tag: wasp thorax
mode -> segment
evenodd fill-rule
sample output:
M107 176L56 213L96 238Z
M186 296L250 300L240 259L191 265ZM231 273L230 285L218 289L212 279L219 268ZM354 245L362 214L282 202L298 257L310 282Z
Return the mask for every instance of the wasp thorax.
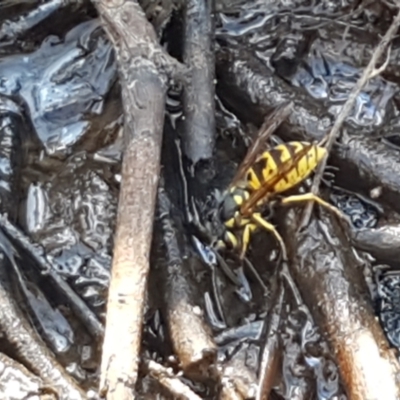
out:
M221 221L227 221L235 217L236 213L239 211L240 207L245 200L249 198L249 192L241 188L234 187L227 193L222 200L221 204L219 208L219 214Z

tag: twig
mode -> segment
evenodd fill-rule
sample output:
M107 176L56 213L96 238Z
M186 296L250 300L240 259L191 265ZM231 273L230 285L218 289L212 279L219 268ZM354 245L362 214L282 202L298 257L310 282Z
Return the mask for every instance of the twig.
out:
M282 317L282 308L286 295L284 284L282 279L278 279L278 286L273 306L270 311L268 318L268 326L266 331L265 339L266 341L261 360L259 381L256 400L268 399L276 377L278 365L280 360L280 340L279 329Z
M184 67L166 53L158 43L155 32L137 1L105 0L98 0L94 2L98 10L104 26L115 48L121 84L125 121L124 130L125 147L122 166L122 175L112 268L112 273L108 296L106 328L102 359L100 386L101 394L107 394L107 400L124 400L133 399L138 372L138 366L149 266L149 258L153 228L153 223L160 164L160 157L165 105L165 98L168 80L173 78L184 79L186 71Z
M206 160L212 157L215 139L215 125L214 78L215 72L214 53L211 48L214 37L211 9L213 1L209 0L186 0L185 5L184 54L184 62L190 68L192 75L190 82L184 87L183 103L185 116L183 142L185 155L191 160L194 165L200 160Z
M184 229L177 229L172 213L172 205L168 195L165 190L162 179L158 192L158 210L167 265L163 265L161 269L164 285L165 306L166 318L173 346L185 375L199 377L204 375L208 376L210 368L216 360L217 347L213 339L211 330L207 325L203 315L199 310L199 305L191 288L195 286L190 280L190 276L188 272L190 261L196 259L189 256L184 258L182 248L185 244L178 234Z
M96 316L83 300L79 297L65 280L57 273L55 268L46 256L41 248L33 244L27 236L11 223L5 215L0 214L0 226L8 236L31 256L42 273L46 274L64 297L75 314L90 333L97 338L102 338L104 333L104 328ZM11 260L17 253L13 248L7 244L2 232L0 230L0 247Z
M174 399L191 400L201 400L201 398L196 394L187 386L176 376L166 368L154 361L150 360L145 360L144 363L145 368L149 374L159 382L163 386L168 389L170 393L174 396Z
M0 329L10 347L16 354L19 360L25 364L28 368L39 376L47 383L54 386L60 399L65 400L81 400L86 398L85 394L57 362L54 357L25 319L12 300L10 294L10 289L7 284L5 278L6 274L5 270L6 266L4 260L0 260Z
M325 146L327 150L327 154L319 166L315 175L311 191L315 194L318 193L320 185L327 162L328 157L333 145L339 134L341 127L351 111L357 98L368 81L369 80L382 72L388 64L390 56L390 50L388 50L387 58L384 63L380 68L376 68L377 63L395 35L400 25L400 10L396 17L375 50L368 65L364 70L362 75L357 82L355 86L350 93L348 98L341 110L332 128L327 137L327 141ZM309 223L314 202L309 202L305 207L302 219L300 225L301 228Z

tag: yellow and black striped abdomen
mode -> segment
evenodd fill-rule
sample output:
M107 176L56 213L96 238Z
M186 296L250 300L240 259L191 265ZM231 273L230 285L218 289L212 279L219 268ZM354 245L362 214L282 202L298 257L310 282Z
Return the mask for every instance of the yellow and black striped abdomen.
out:
M266 185L269 186L269 193L281 193L294 187L308 177L315 169L326 153L326 149L317 145L306 142L290 142L276 146L272 149L261 154L247 174L247 180L248 188L253 191L257 190Z

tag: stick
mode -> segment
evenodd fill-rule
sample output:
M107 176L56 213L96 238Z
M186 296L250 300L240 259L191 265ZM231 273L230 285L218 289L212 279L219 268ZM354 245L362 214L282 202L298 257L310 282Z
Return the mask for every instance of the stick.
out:
M201 400L201 398L196 394L176 376L166 368L152 360L144 361L145 368L150 375L155 379L163 386L168 389L170 393L174 396L174 399L191 400Z
M382 66L377 69L376 65L379 60L391 41L394 37L400 25L400 10L396 17L380 42L377 46L373 54L369 63L350 94L346 102L342 108L329 134L328 133L326 145L327 154L319 166L315 175L311 191L315 194L318 193L320 185L327 162L328 156L343 124L354 105L357 98L368 81L372 78L380 74L386 67L389 61L390 55L390 50L388 53L386 60ZM303 227L309 223L314 202L309 202L305 207L302 220L300 226Z
M262 355L260 366L260 371L259 382L257 391L256 400L268 399L276 378L282 351L280 343L280 334L279 329L281 324L283 303L287 298L283 282L283 280L279 279L277 291L275 294L275 298L268 317L268 327L265 336L266 343Z
M200 303L191 288L195 286L191 281L189 273L190 263L194 261L196 257L190 256L184 257L183 241L179 234L184 229L175 223L172 212L172 204L162 182L158 191L158 210L165 252L164 258L167 264L163 263L160 272L164 286L165 305L164 309L172 343L183 370L187 376L198 377L208 373L216 359L217 347L213 339L211 330L204 318L204 314L198 312Z
M296 232L297 223L294 210L290 210L285 221L285 240L291 261L290 268L304 300L324 335L336 359L349 399L354 400L374 399L379 400L397 400L400 395L399 375L400 365L389 345L368 298L368 290L362 270L357 262L346 237L339 224L331 214L321 210L321 221L313 217L306 232Z
M135 399L134 391L138 373L138 366L143 320L143 315L149 268L149 258L153 227L153 222L159 172L161 143L164 119L164 106L168 80L174 78L183 79L186 70L159 46L153 27L146 19L143 11L136 1L114 0L99 0L94 2L98 10L105 28L115 48L120 77L125 120L124 133L125 147L122 166L122 175L112 268L112 273L108 296L106 328L101 367L100 392L107 395L108 400L122 400Z
M200 160L206 160L212 158L215 140L215 105L214 98L215 94L214 81L215 70L214 55L212 48L212 42L214 38L211 12L212 0L187 0L185 10L184 49L184 61L192 72L192 78L189 83L184 89L183 101L185 118L183 142L185 155L191 160L194 165Z
M0 214L0 226L8 236L20 246L32 257L36 264L43 274L48 275L53 283L66 300L76 316L90 333L97 338L102 338L104 333L104 328L93 312L81 298L76 293L64 279L59 275L49 259L45 255L43 249L33 244L27 236L11 223L5 215ZM16 251L8 240L0 230L0 247L11 260L17 255Z
M11 351L13 351L21 362L33 372L43 379L48 384L54 386L60 400L82 400L87 397L74 381L57 362L52 354L40 339L36 333L22 315L20 311L12 300L10 295L11 291L6 279L6 266L4 260L0 260L0 329L6 341L9 345Z
M369 253L380 262L395 264L397 264L400 257L400 224L394 224L392 225L384 225L374 229L369 229L355 230L351 231L351 237L354 247Z

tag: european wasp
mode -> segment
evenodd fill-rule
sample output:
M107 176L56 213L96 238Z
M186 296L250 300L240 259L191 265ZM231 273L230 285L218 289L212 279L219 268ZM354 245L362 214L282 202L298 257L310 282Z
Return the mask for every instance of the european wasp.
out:
M265 144L268 138L287 117L290 112L292 105L286 104L277 108L266 118L258 136L250 147L235 176L230 185L219 201L217 217L222 226L218 241L216 245L217 249L229 246L240 251L240 258L244 259L250 240L251 235L257 228L263 228L272 233L280 245L283 257L286 257L285 245L279 233L274 226L262 216L262 212L269 205L276 201L283 206L312 200L335 213L340 215L339 210L312 193L308 193L278 198L282 194L295 187L306 179L316 168L326 154L326 149L320 145L307 142L296 141L278 145L269 150L265 150Z

